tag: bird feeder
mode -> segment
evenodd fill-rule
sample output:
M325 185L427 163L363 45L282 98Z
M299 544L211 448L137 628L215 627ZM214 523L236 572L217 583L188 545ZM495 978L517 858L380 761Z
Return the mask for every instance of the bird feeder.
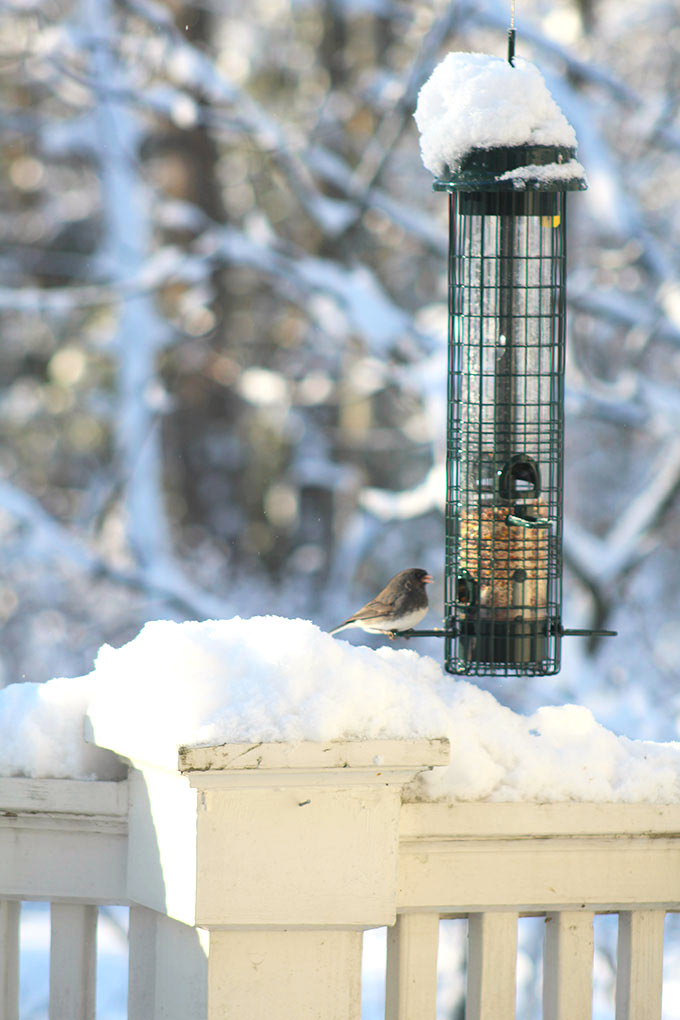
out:
M566 632L562 626L562 548L566 287L566 193L586 188L582 169L576 161L573 131L556 107L535 68L527 64L530 87L537 76L554 109L554 127L533 129L527 138L517 138L517 116L506 131L497 107L497 140L463 147L450 167L437 156L434 188L449 195L449 330L444 638L446 670L459 674L550 674L559 671L561 638ZM504 92L518 85L521 103L526 83L514 78L511 50L509 63L477 54L450 54L463 68L454 67L448 86L459 92L461 74L487 75L479 92L487 103L491 80ZM448 96L424 96L432 108L445 110ZM467 112L474 140L475 110ZM441 149L442 130L432 145ZM452 121L452 131L461 131L461 124ZM509 99L499 94L499 109Z
M540 170L572 162L574 151L549 145L517 145L470 151L457 169L435 180L434 188L449 193L449 367L448 388L445 615L449 622L445 648L446 667L454 673L553 673L559 669L561 612L566 252L566 192L585 186L581 177L560 178Z

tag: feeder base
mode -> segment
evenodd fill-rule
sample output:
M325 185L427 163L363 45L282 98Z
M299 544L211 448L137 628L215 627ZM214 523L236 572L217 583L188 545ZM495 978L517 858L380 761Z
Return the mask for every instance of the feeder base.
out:
M515 667L520 666L528 672L545 672L550 658L550 632L548 619L530 620L464 619L458 621L458 650L463 656L450 664L451 671L458 672L456 666L460 665L460 672L483 672L476 667L482 665Z

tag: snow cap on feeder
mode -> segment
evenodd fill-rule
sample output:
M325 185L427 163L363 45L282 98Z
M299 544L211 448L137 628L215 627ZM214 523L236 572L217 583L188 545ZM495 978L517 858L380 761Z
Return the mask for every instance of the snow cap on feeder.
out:
M453 673L491 675L556 673L560 667L560 639L569 632L562 627L562 541L564 417L564 358L566 327L566 192L586 189L584 170L576 159L576 137L533 63L514 58L514 27L510 27L508 60L477 53L450 52L420 90L415 118L420 131L423 162L435 175L434 189L449 192L449 333L444 664Z
M451 52L441 61L420 91L414 117L420 133L420 147L424 165L438 178L435 189L460 191L584 190L586 186L584 169L576 159L576 138L574 130L553 99L539 70L529 61L517 58L511 63L499 57L478 53Z

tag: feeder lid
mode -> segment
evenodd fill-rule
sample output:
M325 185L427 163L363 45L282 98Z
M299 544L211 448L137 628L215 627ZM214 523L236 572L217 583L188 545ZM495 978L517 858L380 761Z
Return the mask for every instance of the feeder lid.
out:
M512 65L500 57L479 53L451 52L440 62L420 91L414 116L420 132L420 146L424 164L437 178L436 188L440 190L547 191L580 190L586 187L584 170L576 160L576 134L551 95L538 68L528 61L517 58Z
M444 173L436 179L433 186L436 191L482 192L487 191L541 191L545 192L583 190L587 188L583 166L575 159L576 149L564 146L534 145L521 145L472 150L463 156L458 167L452 171L447 165Z

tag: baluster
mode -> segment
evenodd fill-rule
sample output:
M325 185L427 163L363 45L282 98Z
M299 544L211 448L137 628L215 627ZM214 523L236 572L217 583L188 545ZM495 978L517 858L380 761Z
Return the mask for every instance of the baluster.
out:
M157 981L157 929L156 920L159 915L147 908L131 906L129 914L129 957L128 980L128 1020L154 1020L156 1015Z
M0 902L0 1016L6 1020L18 1020L19 966L19 936L20 902L4 900Z
M466 1020L511 1020L515 1017L516 985L517 925L518 914L514 912L485 912L472 914L469 918L469 953L467 983Z
M437 913L398 914L396 924L388 929L387 940L386 1020L436 1020L437 962L439 927L439 917Z
M593 937L593 913L589 911L561 911L547 914L546 921L544 955L543 1020L591 1020L592 1013L593 963L594 942Z
M95 1007L96 963L96 932L98 911L96 906L90 905L52 903L51 908L50 990L49 1020L94 1020Z
M665 910L636 910L632 911L621 911L619 915L616 994L616 1020L660 1020L663 970L663 943Z

